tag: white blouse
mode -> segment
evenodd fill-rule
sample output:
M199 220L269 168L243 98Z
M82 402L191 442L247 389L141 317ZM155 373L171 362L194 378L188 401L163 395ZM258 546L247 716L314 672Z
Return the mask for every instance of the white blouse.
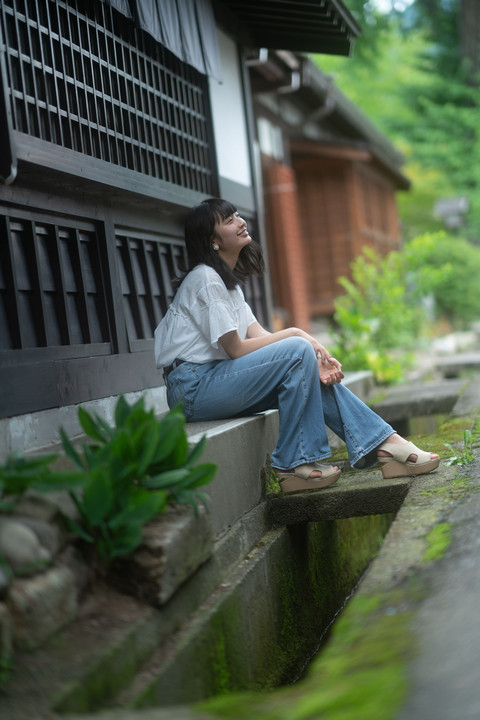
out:
M248 327L257 321L238 284L233 290L228 290L218 273L208 265L200 264L189 272L181 284L168 311L155 330L154 345L155 363L158 368L169 366L176 358L199 364L217 360L228 359L228 355L218 343L218 339L228 332L237 330L242 340L246 338Z

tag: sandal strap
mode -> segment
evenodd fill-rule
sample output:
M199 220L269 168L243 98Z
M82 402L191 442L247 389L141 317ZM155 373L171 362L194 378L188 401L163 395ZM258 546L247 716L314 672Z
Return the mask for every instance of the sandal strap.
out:
M378 449L389 453L393 457L385 457L381 456L377 459L382 462L393 460L403 463L406 463L411 454L417 454L417 460L411 464L418 464L430 461L431 459L431 453L421 450L411 442L401 443L397 444L397 443L384 442Z
M320 464L315 462L313 463L301 465L295 468L293 472L288 474L294 475L300 478L305 480L309 479L313 481L321 478L310 478L311 473L319 470L322 474L322 478L326 479L338 471L334 470L333 466Z
M295 477L305 480L310 480L313 482L330 477L337 473L333 466L321 464L317 462L305 464L296 467L291 471L275 471L278 478ZM310 476L312 472L321 472L322 474L321 478L317 477L311 478Z

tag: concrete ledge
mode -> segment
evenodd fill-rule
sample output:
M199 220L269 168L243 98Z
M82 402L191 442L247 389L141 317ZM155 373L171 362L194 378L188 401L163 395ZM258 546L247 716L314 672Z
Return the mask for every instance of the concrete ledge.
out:
M452 378L457 377L462 373L468 371L473 371L478 372L480 369L480 352L473 352L460 353L453 355L449 355L445 357L437 359L435 363L437 369L442 372L445 378Z
M469 380L447 380L436 382L410 384L389 388L382 399L377 401L373 399L369 404L371 408L387 422L392 423L410 418L437 414L448 413L453 409L459 395L467 384Z
M370 515L394 513L399 510L413 481L413 478L399 478L384 480L380 472L374 473L370 472L357 472L349 476L342 476L336 485L320 490L276 496L268 501L268 517L274 527L309 522L314 522ZM373 475L379 475L378 479Z
M468 386L462 394L458 398L451 412L451 416L458 417L472 413L480 409L480 375L475 375L469 382Z

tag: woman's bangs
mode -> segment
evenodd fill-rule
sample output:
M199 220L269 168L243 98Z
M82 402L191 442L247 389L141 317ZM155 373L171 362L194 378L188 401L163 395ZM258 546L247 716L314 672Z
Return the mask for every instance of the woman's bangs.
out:
M212 209L216 216L219 221L223 221L237 212L237 208L233 204L228 201L221 200L214 204L216 205Z

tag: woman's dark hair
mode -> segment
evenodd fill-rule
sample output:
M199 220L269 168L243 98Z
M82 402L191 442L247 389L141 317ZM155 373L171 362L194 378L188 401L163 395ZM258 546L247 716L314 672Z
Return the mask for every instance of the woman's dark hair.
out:
M217 251L212 249L212 241L215 237L215 225L233 215L237 210L233 204L225 200L217 198L211 198L202 202L190 210L185 221L185 239L187 254L187 266L180 282L189 271L199 264L209 265L217 271L228 289L232 289L239 283L244 283L250 275L262 276L264 269L263 255L260 245L253 241L243 248L240 252L238 262L233 270L221 259Z

